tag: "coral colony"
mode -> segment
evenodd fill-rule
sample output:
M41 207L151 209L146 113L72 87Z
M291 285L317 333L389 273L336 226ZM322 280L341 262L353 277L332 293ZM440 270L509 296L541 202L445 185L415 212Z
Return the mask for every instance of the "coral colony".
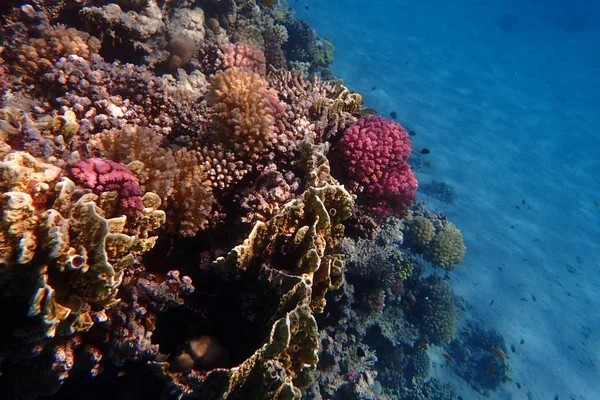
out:
M462 263L466 250L460 231L440 213L431 213L415 201L416 180L410 168L411 141L403 127L390 119L368 115L360 94L348 90L329 70L333 46L302 21L296 21L285 2L217 0L193 1L37 1L30 4L2 1L3 39L0 49L0 215L0 304L3 315L0 350L0 398L59 398L289 399L312 398L453 398L453 388L429 377L429 346L444 346L455 337L459 312L449 283L427 272L428 263L449 271ZM508 360L493 358L493 367L483 365L481 390L492 390L508 377ZM501 336L493 346L506 352ZM458 361L460 343L450 348Z

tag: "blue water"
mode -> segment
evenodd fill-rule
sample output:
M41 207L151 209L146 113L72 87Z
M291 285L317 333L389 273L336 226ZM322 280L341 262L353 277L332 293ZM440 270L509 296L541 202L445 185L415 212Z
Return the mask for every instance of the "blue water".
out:
M323 2L302 0L291 2L299 18L304 18L323 36L330 38L335 45L333 70L350 88L362 92L368 105L386 117L393 110L402 124L418 133L413 139L414 148L428 147L431 166L416 174L420 182L442 181L456 188L458 203L447 205L421 194L430 208L443 211L462 231L469 250L465 263L451 275L453 289L470 304L466 317L481 320L504 335L508 344L518 345L518 351L511 355L514 379L493 396L499 399L550 399L554 398L600 399L600 321L597 311L600 305L600 208L594 203L600 200L600 2L588 1L477 1L473 0L437 1L365 1ZM461 387L460 379L439 362L437 374ZM462 398L478 398L475 392Z

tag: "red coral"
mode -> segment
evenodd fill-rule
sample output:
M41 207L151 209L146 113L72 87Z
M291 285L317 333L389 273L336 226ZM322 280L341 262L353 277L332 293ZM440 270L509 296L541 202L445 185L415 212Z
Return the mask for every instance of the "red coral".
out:
M138 179L134 176L132 172L123 165L113 161L96 158L90 158L90 159L79 161L73 165L70 171L75 181L84 186L91 189L97 194L108 191L114 191L118 192L120 209L123 214L130 216L137 216L140 212L143 206L141 198L143 193L140 188Z
M341 165L349 180L351 190L358 194L360 200L366 208L381 218L392 215L405 216L408 208L415 201L415 194L418 184L407 162L412 149L408 134L401 125L381 117L366 117L357 121L346 130L336 149L337 154L341 161Z

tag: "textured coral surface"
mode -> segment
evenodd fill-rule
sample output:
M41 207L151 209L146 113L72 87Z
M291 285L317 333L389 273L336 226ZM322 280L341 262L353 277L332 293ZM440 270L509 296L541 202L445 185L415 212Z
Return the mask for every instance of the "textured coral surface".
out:
M455 336L459 314L450 285L436 275L427 276L427 261L448 271L459 264L467 252L459 230L442 216L413 203L417 183L408 163L412 143L401 125L381 117L364 117L363 97L342 84L327 68L333 60L333 43L317 34L305 21L296 21L285 1L124 1L106 2L37 1L25 6L11 0L2 5L2 42L0 61L0 308L4 311L0 345L0 398L289 399L314 398L388 399L395 398L453 398L451 387L427 378L431 367L425 345L443 345Z

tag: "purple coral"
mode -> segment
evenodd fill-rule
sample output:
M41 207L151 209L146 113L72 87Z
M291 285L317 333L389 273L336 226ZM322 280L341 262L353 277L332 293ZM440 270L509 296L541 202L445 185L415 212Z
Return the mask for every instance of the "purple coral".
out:
M134 176L132 172L123 165L113 161L96 158L90 158L90 159L79 161L72 166L70 171L72 176L76 182L88 188L92 189L94 193L99 194L108 191L118 191L120 211L127 216L138 216L143 206L141 197L143 193L140 188L138 179Z

